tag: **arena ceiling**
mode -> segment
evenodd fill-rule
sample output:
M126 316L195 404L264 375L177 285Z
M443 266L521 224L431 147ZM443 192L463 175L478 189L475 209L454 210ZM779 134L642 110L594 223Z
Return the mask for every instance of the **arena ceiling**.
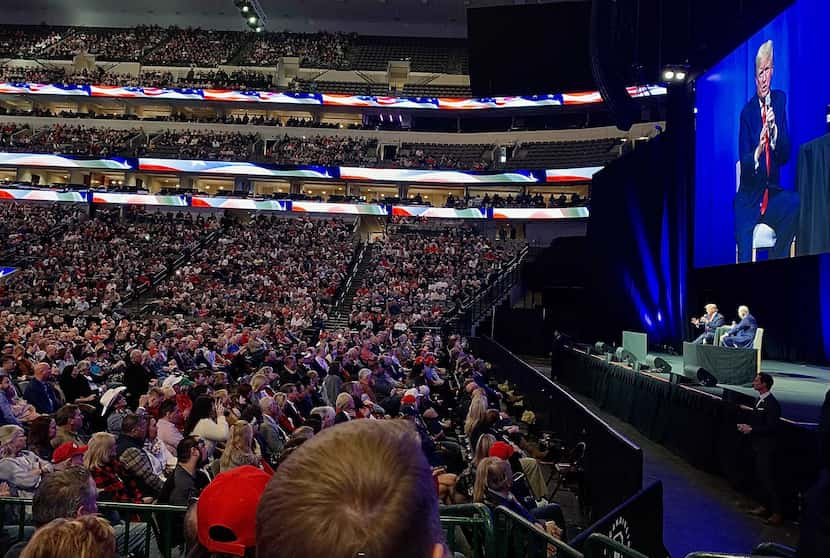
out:
M552 0L260 0L269 20L268 29L309 32L323 30L338 30L381 35L466 37L466 11L468 7L545 2ZM241 30L245 27L231 0L147 0L125 1L99 0L1 0L4 23L104 26L131 26L139 24L175 25L223 29Z

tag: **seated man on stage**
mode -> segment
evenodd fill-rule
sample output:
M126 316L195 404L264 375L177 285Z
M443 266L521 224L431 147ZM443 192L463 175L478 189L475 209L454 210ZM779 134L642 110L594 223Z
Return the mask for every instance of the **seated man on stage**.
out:
M692 324L697 328L703 328L704 330L702 334L694 340L694 344L714 344L715 337L717 329L725 324L725 320L722 314L718 313L718 306L712 303L705 305L705 315L700 318L692 318Z
M740 348L752 348L757 328L757 323L754 317L750 314L747 306L743 305L738 308L738 314L741 320L738 324L733 326L727 333L722 336L721 343L723 346Z

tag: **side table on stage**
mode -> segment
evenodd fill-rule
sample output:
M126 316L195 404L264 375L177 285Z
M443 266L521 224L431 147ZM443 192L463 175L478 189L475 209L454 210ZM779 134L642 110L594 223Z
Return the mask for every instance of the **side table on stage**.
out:
M816 254L830 251L830 225L827 218L830 213L830 133L800 146L798 156L797 187L801 200L798 231L796 238L796 255Z

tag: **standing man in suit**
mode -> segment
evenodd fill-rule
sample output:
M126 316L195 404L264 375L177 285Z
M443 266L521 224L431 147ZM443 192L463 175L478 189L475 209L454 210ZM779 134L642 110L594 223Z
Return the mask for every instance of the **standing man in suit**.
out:
M702 334L694 340L694 344L714 344L714 341L717 329L725 324L725 320L722 314L718 313L718 306L712 303L705 305L705 315L700 318L692 318L692 324L697 328L703 328L704 330Z
M740 185L734 201L736 236L739 263L751 261L753 230L758 223L765 223L775 230L776 242L772 250L772 258L786 258L796 232L800 201L798 193L782 187L780 179L780 167L788 162L791 150L786 109L786 94L780 90L771 90L771 81L773 73L773 41L766 41L758 49L755 60L755 75L756 93L745 105L740 116L739 148L740 160Z
M737 424L738 429L742 434L750 436L755 459L755 468L756 480L761 486L766 494L768 507L760 506L752 510L750 514L767 517L765 524L779 525L784 521L775 483L773 463L777 440L777 435L781 414L781 407L774 395L770 391L774 382L772 376L766 373L759 373L753 381L753 388L761 395L752 412L750 424Z
M751 348L754 341L757 329L757 322L754 317L750 314L747 306L743 305L738 308L738 314L741 320L738 324L733 326L727 333L722 336L721 343L724 346L738 348Z

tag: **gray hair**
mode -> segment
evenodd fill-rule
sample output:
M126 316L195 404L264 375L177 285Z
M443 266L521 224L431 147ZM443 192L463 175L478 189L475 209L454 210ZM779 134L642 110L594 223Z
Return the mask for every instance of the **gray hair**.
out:
M755 59L755 65L756 71L760 64L761 60L769 58L768 59L772 60L774 55L773 40L768 40L759 46Z

